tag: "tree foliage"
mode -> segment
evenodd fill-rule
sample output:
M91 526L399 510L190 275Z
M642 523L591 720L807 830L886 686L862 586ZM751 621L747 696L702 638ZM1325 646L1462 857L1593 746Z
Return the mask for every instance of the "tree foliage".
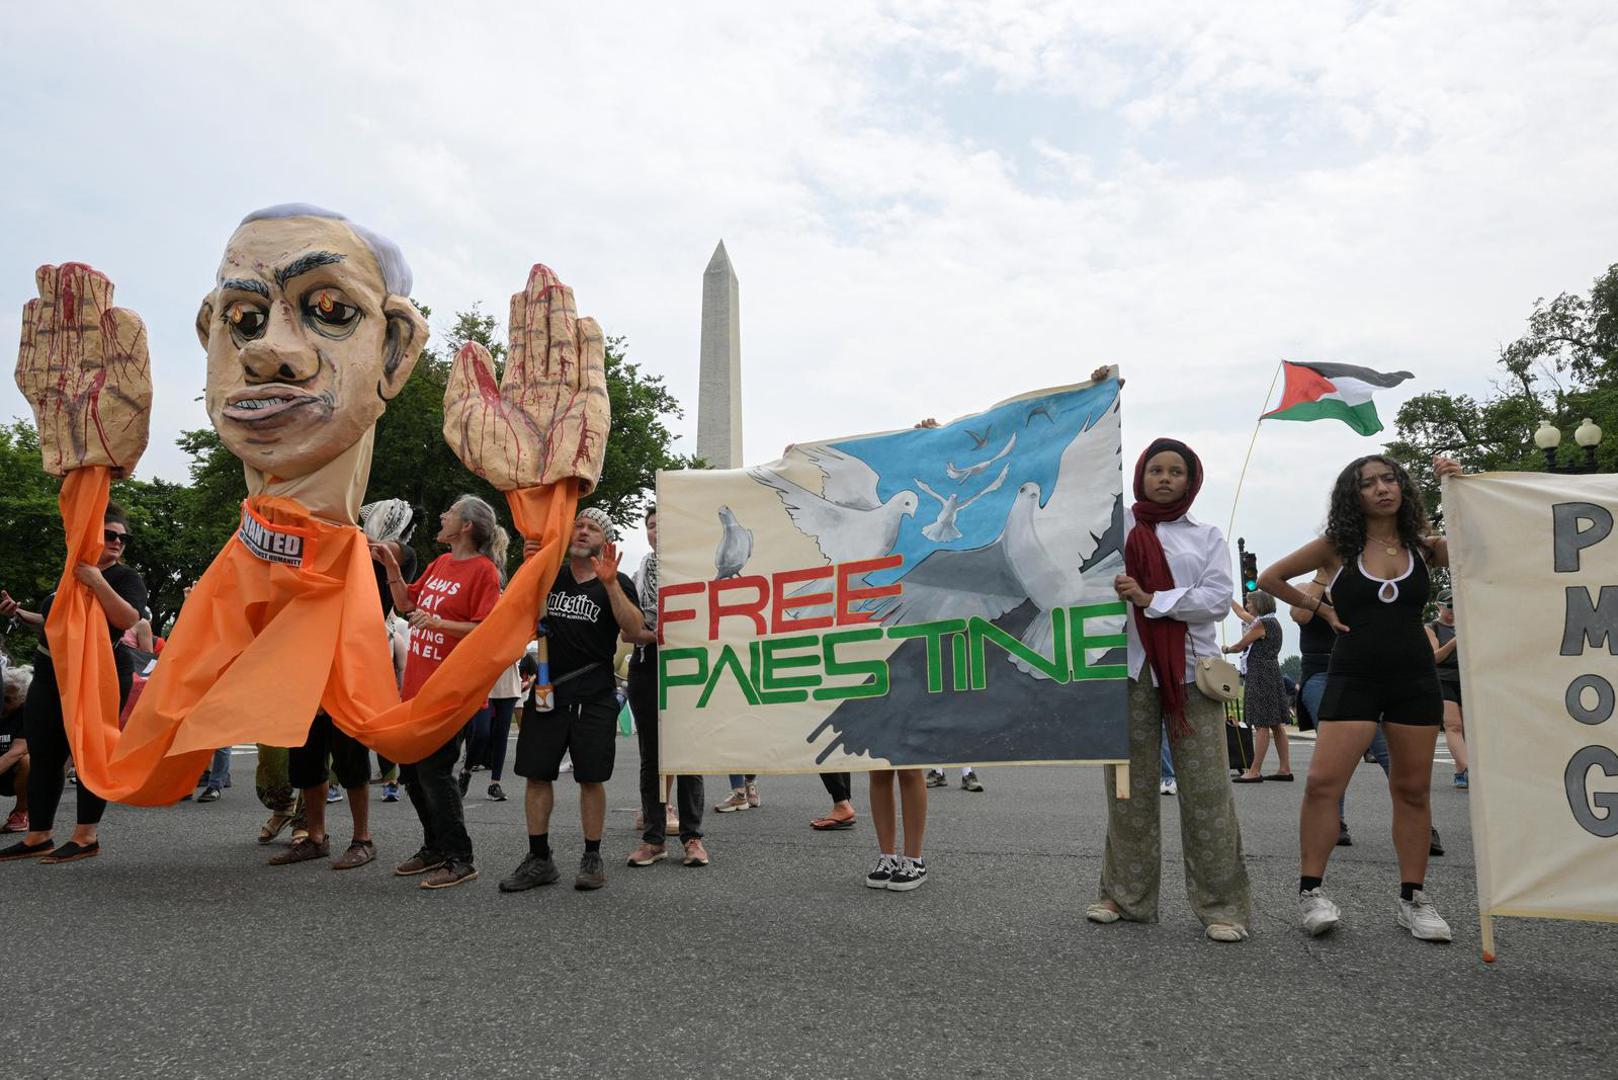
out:
M1388 453L1403 462L1423 486L1431 510L1437 510L1438 492L1428 465L1434 454L1452 455L1472 467L1493 471L1543 469L1544 461L1532 438L1542 422L1548 420L1564 434L1558 461L1568 465L1583 458L1570 435L1586 416L1595 420L1606 433L1597 458L1601 471L1618 469L1618 265L1613 266L1594 282L1588 295L1563 293L1550 302L1535 300L1524 335L1502 348L1497 359L1503 374L1483 399L1441 391L1414 397L1402 406L1396 420L1396 438L1387 445Z

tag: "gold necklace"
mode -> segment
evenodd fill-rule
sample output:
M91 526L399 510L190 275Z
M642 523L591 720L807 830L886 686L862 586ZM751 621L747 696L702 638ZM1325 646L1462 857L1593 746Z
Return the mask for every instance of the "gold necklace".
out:
M1374 536L1367 531L1367 539L1382 544L1386 553L1391 556L1398 554L1400 549L1399 544L1401 543L1397 537L1390 540Z

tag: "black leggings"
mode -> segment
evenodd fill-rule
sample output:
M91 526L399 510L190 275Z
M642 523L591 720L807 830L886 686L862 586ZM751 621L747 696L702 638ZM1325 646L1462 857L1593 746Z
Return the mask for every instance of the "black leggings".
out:
M488 705L473 716L468 737L465 767L469 770L473 765L482 764L489 768L491 782L501 781L508 750L509 736L517 698L492 698Z
M58 686L52 661L46 654L35 652L33 680L24 705L24 731L30 757L28 785L30 831L52 832L65 783L65 769L70 753ZM81 776L77 784L77 825L98 825L108 804L89 789ZM122 649L116 649L120 712L128 698L133 681L133 665Z

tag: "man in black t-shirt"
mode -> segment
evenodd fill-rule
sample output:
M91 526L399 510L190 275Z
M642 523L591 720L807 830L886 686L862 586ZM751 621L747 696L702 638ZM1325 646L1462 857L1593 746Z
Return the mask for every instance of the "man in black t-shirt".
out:
M633 580L617 571L619 562L609 518L600 508L581 509L575 521L566 562L560 569L547 602L544 623L548 636L549 666L556 697L555 708L522 725L516 749L515 772L526 778L525 810L530 851L513 874L500 883L500 891L515 892L554 882L560 878L549 845L548 829L561 758L570 752L579 793L585 850L574 886L580 890L598 889L606 883L600 848L605 816L605 783L613 773L618 706L614 691L614 660L620 636L634 641L644 625Z
M24 832L28 826L27 789L29 758L23 724L24 717L23 708L31 678L30 670L10 664L4 654L0 652L0 681L4 687L3 703L0 707L0 797L15 797L16 802L0 829L3 833Z

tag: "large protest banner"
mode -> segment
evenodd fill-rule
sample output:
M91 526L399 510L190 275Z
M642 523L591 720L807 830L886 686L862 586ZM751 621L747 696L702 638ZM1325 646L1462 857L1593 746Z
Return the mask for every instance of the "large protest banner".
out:
M795 445L778 461L752 469L666 472L659 474L660 766L668 773L846 771L969 764L1127 761L1123 608L1111 586L1122 567L1123 514L1117 374L1101 382L1029 393L942 426Z
M1614 718L1618 646L1618 477L1499 473L1449 479L1443 495L1455 582L1457 627L1468 750L1472 756L1470 798L1485 957L1493 958L1493 915L1618 921L1618 718Z

